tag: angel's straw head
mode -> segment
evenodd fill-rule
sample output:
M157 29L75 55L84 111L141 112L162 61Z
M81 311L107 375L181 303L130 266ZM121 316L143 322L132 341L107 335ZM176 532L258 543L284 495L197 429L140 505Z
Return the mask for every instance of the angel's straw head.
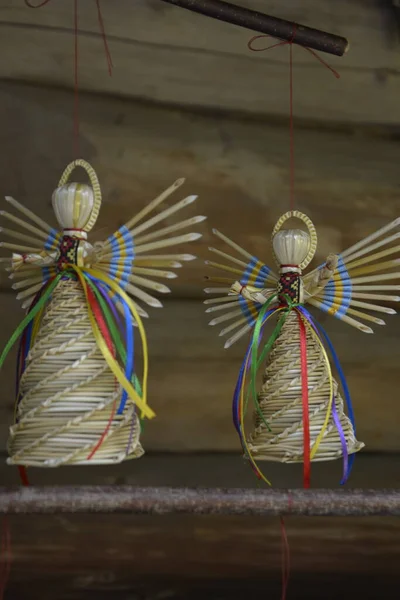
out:
M273 237L273 247L275 255L280 265L294 266L299 267L304 260L306 258L310 248L310 235L305 231L298 229L279 230Z
M95 209L95 196L92 187L85 184L69 183L59 187L53 192L52 199L52 204L58 223L63 229L88 231L92 228L96 219L93 219L93 213Z

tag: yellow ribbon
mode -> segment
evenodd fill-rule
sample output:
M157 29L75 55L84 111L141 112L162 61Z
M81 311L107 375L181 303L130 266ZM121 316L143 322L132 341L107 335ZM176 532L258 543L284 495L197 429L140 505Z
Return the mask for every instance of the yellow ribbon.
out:
M128 295L111 279L106 275L95 269L82 269L73 264L69 265L76 273L81 283L84 292L87 305L88 314L95 340L109 367L118 381L141 411L142 415L150 419L155 417L155 413L147 404L148 353L146 337L143 325L135 307ZM115 360L107 346L99 329L90 304L87 285L82 273L86 273L104 282L116 293L121 296L127 304L138 326L141 337L143 348L143 376L142 399L138 394L121 369L117 361Z

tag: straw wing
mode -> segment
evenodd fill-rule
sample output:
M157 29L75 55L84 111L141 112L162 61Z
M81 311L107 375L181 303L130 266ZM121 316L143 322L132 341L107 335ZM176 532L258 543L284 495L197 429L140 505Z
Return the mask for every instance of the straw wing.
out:
M400 232L392 233L400 224L400 219L397 219L354 245L339 255L336 269L332 277L325 287L312 290L307 302L366 333L373 333L371 327L364 325L359 319L378 325L384 325L385 321L371 314L375 312L387 314L396 314L395 310L386 306L381 302L400 302L400 296L391 293L400 291L400 286L392 282L400 278ZM312 287L312 282L318 272L325 265L322 265L303 278L305 289Z
M0 232L7 238L17 241L19 243L11 243L7 241L0 241L0 247L12 251L12 256L8 258L0 258L1 262L6 265L6 270L10 273L9 278L16 282L11 286L18 291L17 300L23 300L23 308L29 306L35 295L50 278L56 274L55 264L58 246L61 238L61 233L54 229L29 209L25 207L12 197L6 197L6 201L25 218L21 218L7 211L0 211L0 217L16 226L21 230L16 230L5 227L0 227Z
M269 267L253 256L219 231L214 228L213 233L233 250L240 258L212 247L209 248L210 252L222 258L230 264L211 261L205 261L208 266L228 273L230 277L205 277L209 281L223 286L205 288L205 294L216 294L216 298L208 299L204 302L208 307L205 312L212 313L213 318L208 325L223 325L220 336L231 334L225 343L225 348L228 348L253 328L265 300L275 292L278 278ZM244 287L247 293L243 295Z
M176 246L198 240L202 234L193 232L183 233L207 218L203 216L197 216L170 223L171 217L194 202L198 196L191 195L158 212L156 210L164 201L184 183L184 179L179 179L113 234L103 243L97 244L96 251L96 261L93 266L111 278L129 294L134 298L152 307L162 307L160 300L154 296L154 292L163 294L171 292L169 288L157 280L177 278L173 269L181 267L181 262L196 259L192 254L163 254Z

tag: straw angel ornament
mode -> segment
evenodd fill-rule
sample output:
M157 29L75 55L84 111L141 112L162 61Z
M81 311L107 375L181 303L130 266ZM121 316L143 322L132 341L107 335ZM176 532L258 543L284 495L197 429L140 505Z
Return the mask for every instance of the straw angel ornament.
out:
M353 413L348 388L338 358L328 337L306 308L307 304L326 312L365 333L374 333L369 324L384 325L384 321L371 313L395 314L394 310L380 303L400 301L400 297L389 294L400 289L389 281L400 278L398 267L400 246L391 244L399 239L400 233L388 234L400 225L399 218L340 254L328 256L326 262L307 274L302 274L315 254L317 243L316 228L307 216L297 211L290 211L279 219L272 233L273 256L279 268L278 274L215 229L214 234L234 250L237 257L212 247L210 251L228 261L230 265L207 261L208 265L232 274L230 278L206 278L226 286L221 288L207 288L204 292L220 296L204 301L209 306L206 312L216 314L210 325L220 325L233 321L219 332L221 336L227 336L226 349L252 330L252 338L240 372L234 395L233 418L245 452L258 476L268 482L257 466L257 461L304 462L304 487L310 486L310 461L323 461L344 457L343 483L347 479L354 454L365 445L355 438ZM251 374L251 392L255 404L254 429L247 440L244 433L245 391L247 371ZM260 345L263 329L267 320L276 317L274 331L265 345ZM256 392L256 371L266 358L266 366L261 392ZM291 217L300 220L308 230L281 228ZM344 404L338 384L332 374L332 361L340 378L342 390L348 405L348 417L344 411ZM232 281L235 274L238 281Z
M172 270L195 257L188 254L165 254L154 252L199 239L199 233L174 234L202 221L206 217L198 216L167 225L170 217L193 202L197 196L190 196L159 212L155 210L184 183L183 179L177 181L103 242L90 244L87 234L95 225L101 205L101 192L96 173L86 161L76 159L65 170L51 200L60 229L56 230L14 199L5 199L23 218L2 210L1 217L19 226L25 233L3 228L2 233L17 240L19 244L0 242L2 247L15 252L10 259L5 259L19 299L28 310L27 315L8 343L0 360L0 366L12 345L20 336L15 423L11 428L8 446L10 457L7 463L25 466L55 467L60 465L116 463L143 455L140 439L140 419L155 416L146 400L148 360L146 338L141 318L149 316L139 302L152 307L163 306L152 292L165 293L170 291L165 285L154 280L177 277ZM134 344L136 336L142 341L143 378L140 382L136 374ZM89 176L90 185L68 182L75 167L83 167Z

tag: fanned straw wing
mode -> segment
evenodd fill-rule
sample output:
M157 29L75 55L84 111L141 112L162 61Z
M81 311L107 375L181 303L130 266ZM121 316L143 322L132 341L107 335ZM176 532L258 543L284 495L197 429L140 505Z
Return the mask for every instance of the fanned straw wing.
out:
M0 211L0 216L17 226L23 231L0 227L0 232L7 238L17 240L18 244L5 241L0 241L0 247L12 251L12 257L0 259L5 265L11 279L16 280L12 287L19 291L16 299L23 300L23 307L29 306L34 296L48 279L56 274L54 262L61 234L32 212L12 197L6 197L6 201L24 217L20 218L7 211Z
M338 264L333 276L325 287L316 291L307 301L311 304L366 333L373 333L371 327L364 325L358 319L379 325L384 325L385 321L371 314L371 312L390 314L396 314L395 310L383 305L382 302L400 302L400 296L391 294L400 290L400 286L392 283L400 278L400 232L386 235L400 226L400 217L389 224L354 245L338 256ZM315 273L325 265L322 265L304 277L305 288L317 274Z
M155 254L157 251L197 240L201 237L201 233L186 233L175 235L176 233L189 228L205 220L205 216L197 216L189 218L167 225L171 216L194 202L198 196L189 196L160 212L156 212L157 208L174 192L184 183L184 179L179 179L107 239L97 250L97 260L93 266L111 278L123 288L128 294L152 307L162 307L161 303L152 293L169 293L170 289L157 279L171 279L177 276L171 269L182 267L181 262L196 259L192 254Z
M229 274L229 277L206 277L206 280L222 285L224 287L211 287L205 288L205 293L219 295L216 298L205 300L205 304L210 306L206 309L206 313L212 313L213 318L208 325L223 325L220 336L231 334L223 346L227 349L253 328L263 304L246 298L232 289L235 282L239 282L240 286L245 286L253 293L262 292L263 297L267 298L275 292L278 278L271 269L216 229L212 232L240 256L236 257L212 247L209 248L210 252L223 258L225 262L206 261L206 265Z

